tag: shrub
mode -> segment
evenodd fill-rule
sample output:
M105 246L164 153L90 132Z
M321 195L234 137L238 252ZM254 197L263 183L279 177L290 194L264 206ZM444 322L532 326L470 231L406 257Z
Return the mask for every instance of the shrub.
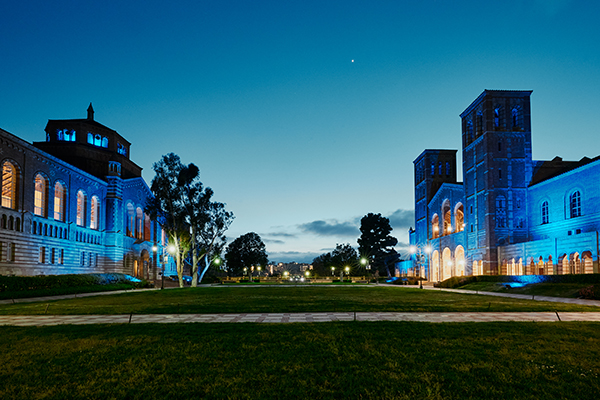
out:
M585 299L600 300L600 285L596 284L579 290L579 297Z
M0 292L16 292L65 288L82 287L87 287L101 285L126 284L133 288L151 287L150 283L146 281L140 280L129 275L117 273L108 273L106 274L77 274L55 275L29 276L0 276Z

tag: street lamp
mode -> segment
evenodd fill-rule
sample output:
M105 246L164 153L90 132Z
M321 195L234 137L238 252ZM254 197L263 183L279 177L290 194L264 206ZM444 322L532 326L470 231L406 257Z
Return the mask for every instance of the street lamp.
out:
M335 267L333 265L331 268L332 276L334 276Z
M349 266L346 266L344 269L346 273L347 276L349 276L349 270L350 270Z
M244 278L247 274L247 267L244 267L243 272Z
M422 282L422 276L423 270L422 272L423 264L425 259L425 255L423 255L423 252L428 255L432 252L432 247L429 245L421 246L423 245L411 245L410 250L411 254L415 254L416 256L417 265L419 273L419 279L420 289L423 289Z
M257 275L260 280L260 276L261 266L257 266Z

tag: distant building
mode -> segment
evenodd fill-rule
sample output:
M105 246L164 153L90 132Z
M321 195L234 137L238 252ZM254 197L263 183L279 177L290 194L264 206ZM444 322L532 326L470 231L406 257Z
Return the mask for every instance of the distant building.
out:
M0 128L0 151L2 195L0 213L0 274L28 275L103 272L121 272L147 279L155 279L165 239L160 228L144 214L145 201L152 194L141 176L141 168L130 160L130 143L115 131L94 120L94 111L90 103L86 119L49 120L46 129L46 141L30 144ZM159 245L156 254L151 250L154 244Z
M427 245L431 246L431 254L425 257L421 274L430 280L437 281L460 275L503 274L519 275L542 274L598 273L598 262L600 226L600 157L568 163L557 157L549 161L532 160L530 105L530 91L485 90L460 116L462 120L462 144L463 182L457 182L456 169L456 150L425 150L414 162L415 186L415 229L410 231L410 242L425 251Z

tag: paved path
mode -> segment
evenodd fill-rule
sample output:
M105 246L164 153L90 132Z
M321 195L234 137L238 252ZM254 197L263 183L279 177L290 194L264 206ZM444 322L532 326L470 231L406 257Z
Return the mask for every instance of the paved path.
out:
M600 312L560 312L472 312L457 313L447 312L440 313L380 312L365 312L347 313L337 312L335 313L275 313L221 314L175 314L111 315L38 315L16 316L0 316L0 325L25 326L41 326L71 324L77 325L113 323L117 324L138 323L241 323L245 322L258 323L273 323L355 321L403 321L439 323L444 322L507 322L511 321L526 322L550 322L585 321L600 322Z

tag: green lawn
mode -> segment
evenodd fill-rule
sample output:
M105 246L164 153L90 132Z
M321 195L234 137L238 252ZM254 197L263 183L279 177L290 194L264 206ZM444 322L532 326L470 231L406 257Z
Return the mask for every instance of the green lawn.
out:
M600 397L600 323L484 323L438 324L397 322L348 322L343 323L287 324L172 324L64 326L30 328L0 327L0 399L226 399L497 399L594 399Z
M0 314L92 314L199 313L251 313L284 312L383 311L408 312L539 311L600 311L597 307L504 298L395 287L370 286L310 287L251 287L243 286L229 287L225 286L138 292L38 303L31 303L0 305Z

